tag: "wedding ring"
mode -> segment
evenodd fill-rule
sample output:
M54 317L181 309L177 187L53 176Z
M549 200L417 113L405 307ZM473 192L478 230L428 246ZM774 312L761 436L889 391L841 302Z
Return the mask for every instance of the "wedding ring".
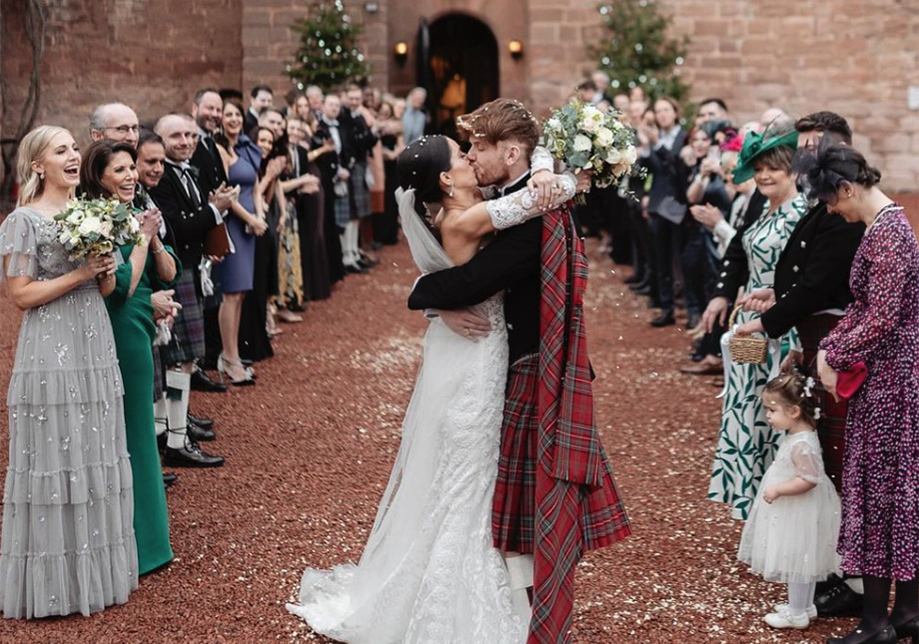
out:
M468 337L470 336L470 329L468 328L464 328L463 332L465 337L469 338Z

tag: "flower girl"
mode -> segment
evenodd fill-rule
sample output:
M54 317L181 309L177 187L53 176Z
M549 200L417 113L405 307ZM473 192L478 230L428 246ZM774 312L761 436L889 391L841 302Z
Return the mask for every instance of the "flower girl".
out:
M824 471L821 449L815 429L819 413L813 393L814 381L799 374L788 374L770 381L763 392L768 421L776 430L788 432L781 443L775 459L766 472L741 539L738 557L767 580L786 583L788 587L788 603L775 605L776 612L767 614L763 620L771 627L805 629L816 615L813 599L816 583L838 570L839 559L835 549L840 523L840 502L832 483Z

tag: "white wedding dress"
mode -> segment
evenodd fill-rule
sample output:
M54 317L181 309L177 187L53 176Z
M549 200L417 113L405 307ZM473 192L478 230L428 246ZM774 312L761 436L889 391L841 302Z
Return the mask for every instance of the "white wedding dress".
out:
M288 611L303 618L318 633L350 644L523 644L527 634L529 617L514 613L503 556L493 548L491 522L492 498L496 478L508 361L508 343L503 311L503 296L498 294L476 308L491 321L492 333L476 342L451 332L440 319L432 320L424 340L424 359L404 421L402 441L388 486L381 501L375 523L359 565L346 564L325 572L308 568L302 580L298 605L287 604ZM453 266L446 253L413 210L413 191L398 193L402 223L415 262L423 274Z

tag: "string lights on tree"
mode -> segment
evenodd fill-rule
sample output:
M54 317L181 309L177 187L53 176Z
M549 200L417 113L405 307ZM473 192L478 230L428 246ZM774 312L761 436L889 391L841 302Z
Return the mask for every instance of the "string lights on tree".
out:
M300 90L309 85L317 85L327 91L353 78L368 75L369 67L358 41L362 31L361 25L354 24L347 13L341 0L316 0L311 5L307 16L294 22L291 29L300 35L300 44L293 61L286 65L285 71Z

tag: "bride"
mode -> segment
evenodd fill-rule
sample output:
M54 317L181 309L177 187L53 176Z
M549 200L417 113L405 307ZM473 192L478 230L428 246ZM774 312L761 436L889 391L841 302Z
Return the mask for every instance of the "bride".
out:
M501 294L480 303L475 312L491 321L491 332L480 340L455 334L438 318L432 320L424 340L424 358L404 420L402 443L370 536L359 564L346 564L329 571L305 570L297 605L287 604L288 611L305 619L315 632L352 644L522 644L526 639L531 614L526 602L513 601L503 557L492 545L491 517L508 363L508 347ZM402 223L415 263L424 274L467 262L476 252L485 236L497 229L516 225L541 214L528 188L499 199L483 202L473 169L453 139L430 135L408 146L398 158L401 189L397 193ZM557 195L549 208L563 204L590 181L567 174L555 178Z

